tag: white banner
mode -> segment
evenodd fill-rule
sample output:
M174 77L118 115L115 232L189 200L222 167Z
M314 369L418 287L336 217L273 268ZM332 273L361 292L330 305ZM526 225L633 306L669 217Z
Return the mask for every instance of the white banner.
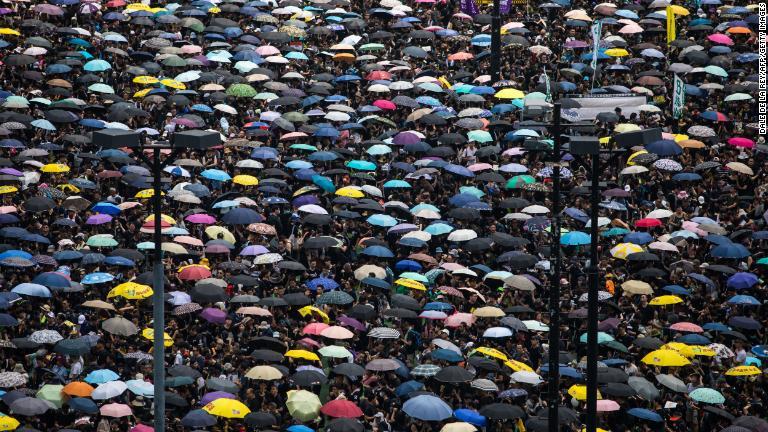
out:
M633 113L639 113L639 106L645 104L647 100L646 96L633 96L625 95L612 97L606 95L602 97L592 97L574 98L582 107L573 109L577 113L580 120L594 120L599 113L606 112L614 112L615 108L621 108L623 115L628 118Z
M600 46L600 42L602 29L602 21L598 21L592 25L591 30L592 40L593 38L591 69L592 67L593 71L597 68L598 54Z
M682 113L685 103L685 84L682 79L679 78L677 74L675 74L674 77L673 104L672 108L673 118L678 119L682 117Z

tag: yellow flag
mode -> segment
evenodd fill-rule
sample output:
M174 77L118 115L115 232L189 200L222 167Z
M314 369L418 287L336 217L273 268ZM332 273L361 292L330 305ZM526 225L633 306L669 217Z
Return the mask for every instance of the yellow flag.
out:
M675 14L673 10L672 6L668 5L666 8L666 15L667 43L669 44L676 39L676 29Z

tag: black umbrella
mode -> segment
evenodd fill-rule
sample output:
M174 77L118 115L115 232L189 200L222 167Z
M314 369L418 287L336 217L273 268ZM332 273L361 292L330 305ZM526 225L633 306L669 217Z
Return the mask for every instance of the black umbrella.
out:
M273 414L266 412L251 412L245 416L244 420L247 425L256 428L268 428L278 423L276 418Z
M302 370L297 372L288 378L290 384L301 387L308 387L316 385L321 385L326 383L327 379L324 375L314 370Z
M468 359L469 363L476 369L486 370L492 372L498 372L502 369L497 362L488 358L475 356Z
M617 397L630 397L636 395L637 393L632 387L627 384L623 383L608 383L600 388L601 394Z
M643 338L638 338L633 341L632 344L637 347L649 350L654 350L660 348L665 343L659 339L655 337L641 337Z
M474 378L474 374L466 369L458 366L449 366L440 370L434 377L435 380L446 383L454 383L454 384L467 382L472 380Z
M54 347L54 351L63 355L80 356L88 353L91 349L91 347L85 339L81 338L75 339L64 339L58 342Z
M283 300L290 306L305 306L311 304L312 300L303 293L299 292L291 292L293 293L288 293L283 296Z
M277 338L266 336L261 336L252 339L248 344L252 346L254 345L261 349L268 349L277 352L281 353L285 353L287 348L285 344Z
M365 369L361 366L357 364L348 362L336 365L332 370L333 373L350 377L359 377L365 374Z
M49 198L41 196L35 196L25 201L23 204L24 209L28 211L35 212L39 212L46 211L52 209L56 207L56 203Z
M193 300L199 303L213 303L223 301L227 301L229 297L221 286L206 283L194 286L190 291L190 295Z
M189 405L185 398L180 395L176 393L166 391L165 394L166 402L168 405L180 408L188 407Z
M518 406L505 403L494 403L492 404L486 405L479 410L480 414L491 420L508 420L520 418L525 418L525 412Z
M375 309L367 305L361 304L356 304L345 313L349 316L363 321L371 320L376 317L377 313ZM416 309L417 311L420 307Z
M598 383L626 383L629 377L622 369L608 367L598 368L597 375Z
M382 315L387 316L404 319L414 319L418 317L418 314L414 311L408 309L400 308L392 308L386 310L382 312Z
M255 349L250 355L253 359L274 363L279 363L283 361L284 356L278 352L266 349Z
M579 420L578 414L570 408L565 406L558 406L557 410L558 414L559 424L566 424L576 422ZM535 414L542 417L548 416L549 407L544 407L539 409Z
M327 432L362 432L365 430L365 426L359 421L355 419L349 418L338 418L330 421L327 425Z
M196 379L202 376L200 372L190 366L177 364L173 366L168 370L168 374L172 376L187 376Z
M402 294L394 294L391 298L390 302L393 307L403 308L412 310L417 311L421 309L421 305L419 303L415 298Z

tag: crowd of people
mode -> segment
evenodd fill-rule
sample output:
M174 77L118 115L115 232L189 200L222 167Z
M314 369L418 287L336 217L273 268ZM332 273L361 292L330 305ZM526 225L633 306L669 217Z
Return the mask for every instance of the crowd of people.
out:
M170 431L410 432L549 431L549 406L557 400L560 431L581 431L585 428L589 267L598 265L598 431L768 432L766 311L768 152L757 122L760 5L736 0L624 0L601 4L579 0L501 2L501 58L491 52L493 2L464 0L210 0L129 3L124 0L26 0L3 2L0 19L0 431L153 431L153 307L165 307L166 429ZM599 207L591 207L592 157L569 152L573 135L599 141ZM154 224L162 228L164 305L153 304ZM162 221L155 221L151 146L163 142ZM96 136L114 128L138 133L141 147L115 148ZM219 144L203 148L173 146L181 133L211 131ZM559 393L550 394L549 350L559 350ZM591 217L597 211L597 261L591 262ZM553 348L548 337L553 313L558 313L560 342ZM561 108L563 137L554 137L555 104ZM611 106L611 102L644 96L641 106ZM551 288L559 287L559 311L549 309ZM559 210L553 200L555 167L560 177ZM603 113L582 109L602 97Z

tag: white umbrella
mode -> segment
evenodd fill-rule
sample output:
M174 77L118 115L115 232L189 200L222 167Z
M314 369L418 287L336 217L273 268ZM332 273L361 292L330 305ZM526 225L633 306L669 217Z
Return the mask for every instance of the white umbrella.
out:
M437 338L438 339L433 339L431 342L440 348L450 350L463 355L461 349L457 346L451 342L443 339Z
M402 236L401 238L414 238L427 242L431 240L432 236L430 233L423 231L411 231Z
M122 381L111 381L99 385L92 393L91 398L95 400L105 400L113 398L119 396L127 390L127 384Z
M257 256L253 261L253 264L257 265L272 264L282 261L283 259L281 255L277 253L269 253Z
M653 242L648 245L648 248L651 249L672 252L679 253L679 252L678 248L674 245L670 243L658 241L657 242Z
M334 111L330 111L323 117L327 120L332 121L342 122L346 122L350 120L350 116L347 114L342 112Z
M215 104L213 108L222 112L233 115L237 115L237 110L233 107L229 105L225 104Z
M515 382L529 384L533 385L537 385L543 382L543 378L534 372L524 371L518 371L513 373L511 377Z
M540 205L529 205L521 210L522 213L531 214L545 214L550 212L550 211L547 207Z
M645 216L646 218L661 219L665 218L670 217L674 214L672 211L665 209L659 209L652 211Z
M606 217L598 217L598 227L606 226L610 224L612 220ZM591 227L591 218L585 225L585 227Z
M460 229L451 232L447 237L448 241L458 242L467 241L478 237L476 231L469 229Z
M509 337L513 335L512 330L506 327L492 327L485 330L482 337L489 338L498 338Z
M382 191L378 188L374 186L370 185L365 185L360 188L360 189L367 194L372 196L379 197L383 197L383 195Z
M549 331L549 327L539 321L535 320L524 320L523 323L529 331L539 331L544 332Z
M301 211L308 213L315 214L320 214L327 215L329 214L326 209L318 205L312 204L308 204L299 207L298 210Z

